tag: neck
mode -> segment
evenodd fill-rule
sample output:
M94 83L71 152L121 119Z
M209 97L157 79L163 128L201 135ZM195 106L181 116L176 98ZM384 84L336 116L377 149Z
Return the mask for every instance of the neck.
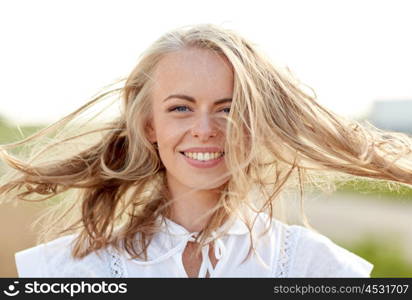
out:
M172 203L170 207L170 214L169 218L176 223L182 226L190 232L198 232L205 228L212 216L212 214L206 214L211 210L217 206L220 194L220 189L206 190L193 190L185 186L178 184L171 179L168 178L168 186Z

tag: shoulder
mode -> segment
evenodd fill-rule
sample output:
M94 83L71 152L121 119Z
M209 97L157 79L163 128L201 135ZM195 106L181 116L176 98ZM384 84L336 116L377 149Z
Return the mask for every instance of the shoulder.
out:
M280 226L281 230L286 232L285 237L287 240L286 247L289 247L287 256L289 261L288 277L369 277L373 268L372 264L361 257L336 244L327 237L310 229L297 225L288 225L284 224Z
M77 235L72 234L58 238L54 240L16 253L15 256L16 265L19 277L109 277L110 271L110 263L107 251L101 251L90 254L80 259L76 259L72 255L73 244Z

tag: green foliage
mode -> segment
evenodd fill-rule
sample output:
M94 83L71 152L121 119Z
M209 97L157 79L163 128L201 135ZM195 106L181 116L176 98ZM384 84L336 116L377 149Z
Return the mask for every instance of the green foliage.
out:
M10 124L0 122L0 144L4 144L18 141L29 136L37 131L43 127L39 125L28 126L24 126L20 127L21 131L21 133L17 127L9 125Z
M31 135L40 130L43 126L42 125L22 126L19 128L10 124L6 119L0 116L0 144L6 144L19 141ZM23 150L27 151L28 147L22 146L18 146L14 148L7 150L10 154L17 155ZM3 168L5 163L0 159L0 175L1 177Z
M402 252L402 245L401 245L393 240L386 240L381 238L367 237L362 240L362 241L355 244L341 245L345 248L349 250L370 262L374 265L371 275L371 277L412 277L412 264L407 261L405 257L405 253Z
M35 133L44 127L43 125L19 126L21 127L14 126L8 122L0 116L0 144L6 144L20 141L26 138ZM28 149L28 146L18 146L15 148L7 150L10 153L15 155L19 153L24 149ZM0 167L3 162L0 159Z
M408 187L403 185L381 181L374 181L363 179L358 178L341 183L337 183L337 191L344 193L355 193L374 196L378 196L379 198L404 199L412 201L412 186Z

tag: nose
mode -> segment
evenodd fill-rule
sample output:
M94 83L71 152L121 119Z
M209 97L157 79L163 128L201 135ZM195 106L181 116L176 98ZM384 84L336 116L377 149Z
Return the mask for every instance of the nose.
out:
M217 134L219 129L214 119L209 114L205 113L195 121L191 130L191 132L193 136L198 138L202 141L205 141L212 137L215 137Z

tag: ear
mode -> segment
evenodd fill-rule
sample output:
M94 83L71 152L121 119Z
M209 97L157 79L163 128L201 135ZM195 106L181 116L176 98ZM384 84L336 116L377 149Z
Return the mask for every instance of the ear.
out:
M148 140L152 143L156 142L157 140L156 136L156 132L153 125L153 120L151 117L147 122L145 128Z

